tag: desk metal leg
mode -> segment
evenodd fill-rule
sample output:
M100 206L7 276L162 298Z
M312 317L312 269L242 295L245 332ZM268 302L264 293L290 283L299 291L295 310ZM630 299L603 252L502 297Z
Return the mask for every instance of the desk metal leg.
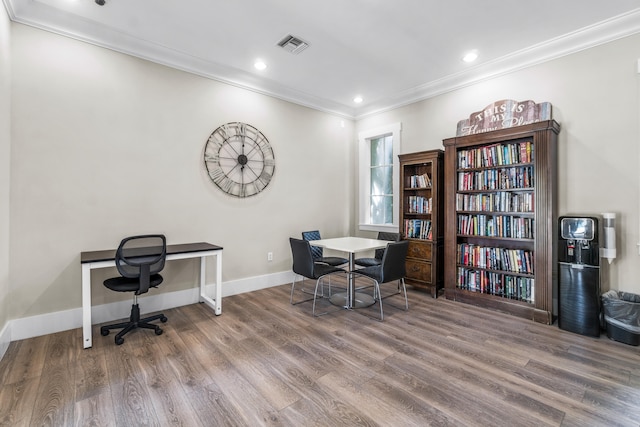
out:
M91 313L92 309L91 304L91 269L89 264L82 264L82 301L83 323L83 344L84 348L92 347L92 332Z
M216 257L216 268L215 299L211 299L206 293L206 256L202 256L200 259L200 302L207 304L211 308L213 309L216 315L220 315L221 311L222 289L221 290L222 276L222 253L220 252L213 255Z
M222 253L221 251L216 254L216 303L215 314L220 315L222 311L221 305L222 297Z

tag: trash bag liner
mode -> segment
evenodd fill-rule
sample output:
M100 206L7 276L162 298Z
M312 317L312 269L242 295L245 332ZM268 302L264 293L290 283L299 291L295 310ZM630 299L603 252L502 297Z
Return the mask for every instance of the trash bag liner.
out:
M604 314L604 318L607 328L607 336L612 339L634 345L640 344L640 295L625 292L610 290L601 295Z

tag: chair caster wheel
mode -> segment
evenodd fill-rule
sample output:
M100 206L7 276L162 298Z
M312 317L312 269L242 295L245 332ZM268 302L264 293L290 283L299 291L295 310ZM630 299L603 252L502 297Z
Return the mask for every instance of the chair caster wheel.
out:
M157 327L155 329L155 333L156 335L160 335L164 332L163 331L161 328Z
M124 339L120 337L116 337L115 339L115 343L116 345L120 345L124 343Z
M166 323L168 320L169 319L165 316L161 317L160 319L162 323Z
M101 328L100 332L102 336L106 336L109 335L109 330L105 328Z

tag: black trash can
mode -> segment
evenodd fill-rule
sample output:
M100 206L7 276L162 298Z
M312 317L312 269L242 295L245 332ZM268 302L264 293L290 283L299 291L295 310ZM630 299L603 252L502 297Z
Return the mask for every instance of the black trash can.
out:
M613 340L636 346L640 345L640 295L624 292L610 290L601 296L607 337Z

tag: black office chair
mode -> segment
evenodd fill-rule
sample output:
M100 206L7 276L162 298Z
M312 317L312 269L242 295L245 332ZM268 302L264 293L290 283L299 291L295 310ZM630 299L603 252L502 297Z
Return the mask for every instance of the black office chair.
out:
M381 264L382 259L385 249L383 248L381 249L376 249L375 252L374 258L356 258L353 263L358 266L365 267L377 266ZM394 241L400 241L400 233L380 232L379 231L377 239L379 240Z
M323 257L323 248L315 246L311 246L314 261L320 263L326 264L335 267L347 264L349 262L348 259L340 257ZM320 240L321 238L320 232L317 229L312 231L306 231L302 232L302 237L304 241Z
M348 273L343 269L335 267L325 264L314 262L312 251L312 247L308 241L293 238L289 238L293 259L293 271L295 275L292 283L290 299L292 305L314 300L312 313L315 317L315 301L318 296L319 285L326 276L336 273ZM316 281L313 297L300 301L294 302L294 295L296 280L298 276L302 276L303 280L306 278ZM331 297L331 286L329 283L328 296ZM324 287L320 295L324 297Z
M111 329L122 329L115 337L115 343L120 346L124 341L123 335L137 328L155 329L155 335L160 335L164 332L160 327L149 322L159 320L163 323L167 322L167 317L160 313L140 320L140 311L137 300L138 296L147 292L150 287L156 287L162 283L163 278L159 273L164 267L166 256L166 239L164 235L142 235L128 237L122 240L116 252L115 259L116 266L121 277L111 278L104 281L104 286L114 291L121 292L134 292L134 298L129 321L110 325L102 326L100 330L102 336L108 336Z
M359 269L352 273L358 276L366 276L374 281L374 300L379 302L380 310L380 321L383 321L383 308L382 299L390 297L399 294L403 291L405 302L404 310L408 310L408 302L406 288L404 278L406 274L405 262L409 243L407 239L399 242L390 242L385 249L380 265ZM383 296L381 295L380 285L392 282L397 282L397 292Z

